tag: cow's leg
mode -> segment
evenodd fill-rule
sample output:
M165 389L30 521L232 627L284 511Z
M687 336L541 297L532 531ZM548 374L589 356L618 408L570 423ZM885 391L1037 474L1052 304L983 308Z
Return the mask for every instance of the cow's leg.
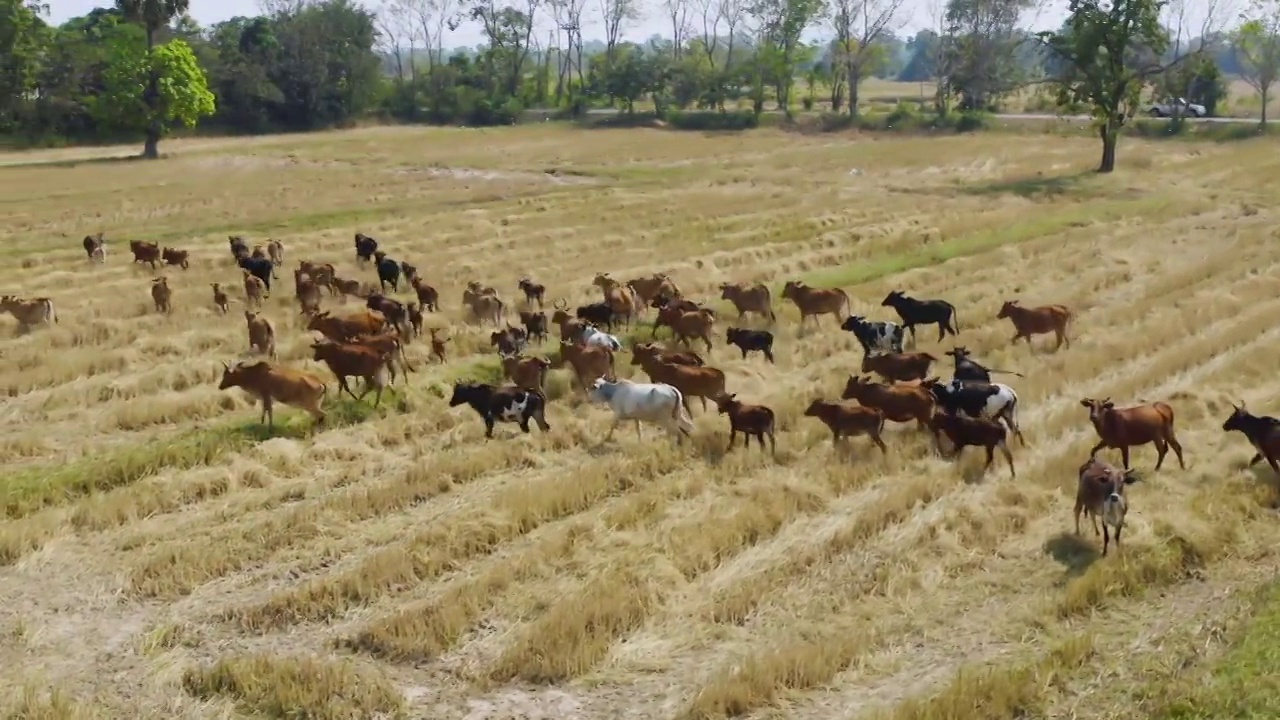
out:
M1251 467L1255 465L1264 459L1263 453L1256 453L1248 463L1247 466Z
M613 423L611 425L609 430L604 439L605 443L612 439L613 434L617 426L621 423L621 418L615 416Z
M943 321L938 323L939 335L938 341L941 342L945 339L949 326L948 322Z
M1091 449L1090 454L1090 458L1096 457L1097 452L1105 447L1105 441L1100 441Z
M776 455L776 440L775 433L771 430L767 432L770 443L770 448L772 454ZM763 452L763 442L760 443L762 452Z
M1128 445L1121 448L1123 468L1127 470L1130 469L1130 454ZM1158 449L1159 457L1155 469L1158 470L1165 454Z
M492 439L495 424L495 420L492 414L485 414L484 419L486 430L486 439Z
M263 395L262 400L262 407L261 422L266 423L269 429L273 427L273 409L272 405L273 401L271 397Z
M1280 464L1274 456L1268 453L1266 457L1267 461L1274 471L1280 476Z
M1012 454L1007 445L1007 441L1001 441L998 446L1005 458L1009 466L1011 474L1011 478L1016 479L1016 472L1014 465Z
M729 443L726 449L726 453L733 450L736 439L736 431L731 427L729 437ZM744 433L744 439L745 447L749 448L749 434Z

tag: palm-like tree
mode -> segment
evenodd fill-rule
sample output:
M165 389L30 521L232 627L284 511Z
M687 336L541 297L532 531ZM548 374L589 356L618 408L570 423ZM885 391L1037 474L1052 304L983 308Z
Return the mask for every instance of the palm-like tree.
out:
M148 53L154 48L156 33L171 22L173 18L187 12L190 0L116 0L116 6L129 20L141 24L145 30ZM144 101L155 117L147 128L143 156L152 159L158 158L158 145L161 135L161 121L156 114L156 105L159 100L159 79L153 71L143 95Z

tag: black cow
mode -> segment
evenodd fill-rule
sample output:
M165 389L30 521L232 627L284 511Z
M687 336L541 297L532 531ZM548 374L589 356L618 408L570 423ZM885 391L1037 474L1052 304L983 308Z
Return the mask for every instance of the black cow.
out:
M939 329L939 341L943 340L949 331L953 336L958 336L958 319L955 307L945 300L916 300L895 289L886 296L881 305L891 307L900 315L905 329L911 332L913 344L916 340L915 325L937 325Z
M532 418L543 432L548 432L551 428L544 419L545 397L540 393L519 388L513 385L501 387L482 383L456 383L448 406L455 407L465 403L471 406L484 420L486 428L486 438L492 438L495 422L517 422L524 433L530 433L529 422Z
M228 236L229 246L234 259L237 261L249 255L249 248L245 239L241 236Z
M401 274L401 267L399 263L387 257L385 253L381 251L376 251L374 255L376 262L376 268L382 290L385 292L388 284L390 284L393 291L398 291L398 284Z
M1011 374L1020 377L1024 376L1019 372L989 369L978 363L972 359L969 351L964 346L958 346L945 353L954 359L955 368L953 374L953 379L969 382L974 381L987 383L991 382L991 373Z
M357 232L354 237L354 245L356 253L357 263L364 262L369 262L378 248L378 244L375 239L361 233Z
M1224 432L1238 431L1245 435L1253 447L1257 451L1248 464L1252 466L1265 459L1276 473L1280 475L1280 419L1268 415L1258 416L1248 412L1243 402L1238 406L1233 405L1233 413L1224 423L1222 427Z
M238 265L260 279L269 293L271 289L271 280L274 274L275 266L269 259L265 258L246 257L241 257L238 261Z
M758 351L763 353L770 363L775 363L772 351L774 337L771 332L764 330L756 330L731 327L727 330L726 342L736 346L741 350L743 359L747 357L749 351Z
M905 334L903 327L895 323L884 321L869 321L859 315L852 315L841 324L841 329L852 333L861 345L866 355L875 352L891 352L902 353Z
M599 326L603 325L611 332L614 325L614 313L612 308L607 302L597 302L583 306L579 306L576 310L576 315L577 319Z
M376 292L366 297L366 307L382 314L389 323L397 328L404 336L408 338L409 313L407 308L403 303Z
M544 312L519 311L519 316L529 338L536 341L540 344L544 342L547 336L547 319Z

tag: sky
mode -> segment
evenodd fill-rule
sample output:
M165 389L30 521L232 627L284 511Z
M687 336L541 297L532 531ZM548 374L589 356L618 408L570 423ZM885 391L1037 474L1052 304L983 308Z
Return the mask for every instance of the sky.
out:
M258 0L190 0L190 14L202 25L211 25L238 15L251 16L261 13ZM640 0L644 8L642 19L629 23L624 33L626 40L643 41L653 34L670 35L670 23L663 15L661 0ZM939 4L940 0L906 0L898 20L903 24L898 35L912 35L918 30L934 26L931 9ZM1027 14L1023 23L1034 29L1051 29L1059 26L1066 15L1066 1L1048 0L1044 8ZM53 23L61 23L69 18L83 15L95 7L110 5L109 0L48 0ZM473 46L481 42L482 33L474 23L466 23L446 39L445 47ZM597 21L593 27L584 28L585 39L602 38L603 32ZM598 17L599 0L586 0L587 14ZM1196 9L1211 3L1232 0L1183 0ZM819 27L807 34L809 38L829 37L831 33ZM366 7L376 8L381 4L381 0L365 0ZM696 0L692 5L698 7Z

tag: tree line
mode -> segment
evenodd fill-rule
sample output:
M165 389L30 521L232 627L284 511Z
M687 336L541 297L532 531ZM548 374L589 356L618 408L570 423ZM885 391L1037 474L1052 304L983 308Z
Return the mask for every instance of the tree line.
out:
M600 105L631 112L644 101L661 117L699 116L716 127L751 126L766 109L788 114L820 105L827 113L858 115L860 87L871 77L927 83L933 113L990 112L1021 87L1036 83L1052 91L1056 106L1094 115L1103 147L1102 171L1114 167L1115 143L1146 93L1184 97L1212 108L1224 94L1224 74L1239 75L1255 87L1265 106L1280 70L1280 0L1255 0L1239 25L1226 32L1212 0L1199 0L1194 27L1190 20L1191 0L1070 0L1068 20L1055 31L1032 33L1024 25L1032 0L937 0L931 28L900 38L907 13L904 0L648 0L491 0L388 0L374 9L353 0L267 0L262 14L201 27L189 17L189 0L121 0L55 26L47 23L48 7L30 0L0 0L0 134L31 142L83 142L138 138L151 158L165 133L198 123L228 132L258 133L339 127L371 113L414 123L512 124L527 108L550 108L571 116ZM670 31L639 44L622 39L641 17L657 14ZM480 30L486 42L474 48L446 48L464 23ZM602 28L604 38L584 41L585 25ZM817 44L803 40L815 32L831 38Z

